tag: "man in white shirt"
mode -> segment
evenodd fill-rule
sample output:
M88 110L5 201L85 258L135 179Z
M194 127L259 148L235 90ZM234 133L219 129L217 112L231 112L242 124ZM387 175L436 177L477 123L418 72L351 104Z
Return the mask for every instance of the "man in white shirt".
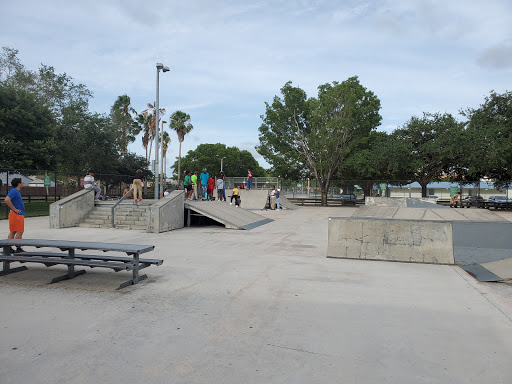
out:
M94 177L94 171L90 170L88 175L85 176L84 181L84 188L87 189L93 189L95 192L95 200L99 200L101 193L101 189L98 185L97 187Z
M270 207L273 210L277 209L276 208L276 191L275 186L273 186L270 192L270 200L271 198Z

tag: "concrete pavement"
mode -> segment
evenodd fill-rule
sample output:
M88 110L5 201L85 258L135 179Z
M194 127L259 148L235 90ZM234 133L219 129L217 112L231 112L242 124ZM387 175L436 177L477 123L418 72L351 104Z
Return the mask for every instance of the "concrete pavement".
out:
M261 214L276 221L247 231L228 230L219 226L187 228L160 234L123 230L80 228L48 230L48 218L26 219L26 238L42 238L155 244L157 249L147 256L165 259L163 266L147 268L148 280L121 291L114 290L127 276L105 270L88 270L86 274L69 281L48 285L52 278L62 273L62 268L30 264L28 271L0 278L0 382L4 384L61 382L68 383L387 383L512 383L512 287L504 284L479 283L457 266L332 259L326 258L328 216L351 216L357 208L325 208L305 207L299 210L265 211ZM7 221L0 221L0 230L7 234Z

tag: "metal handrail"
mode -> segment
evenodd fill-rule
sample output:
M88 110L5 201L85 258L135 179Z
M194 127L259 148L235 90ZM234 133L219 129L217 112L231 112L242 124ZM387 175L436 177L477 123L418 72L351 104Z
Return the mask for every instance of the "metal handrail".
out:
M115 212L114 214L115 209L121 202L125 200L130 193L133 192L134 188L132 187L126 194L121 197L119 201L112 206L111 211L111 224L112 228L115 228L114 219Z

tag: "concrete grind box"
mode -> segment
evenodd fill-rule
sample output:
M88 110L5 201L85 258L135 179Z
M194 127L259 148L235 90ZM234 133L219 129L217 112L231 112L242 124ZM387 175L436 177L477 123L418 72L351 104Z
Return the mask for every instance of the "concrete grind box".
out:
M328 233L328 253L326 257L423 263L446 264L462 264L500 260L509 257L512 249L512 223L492 222L473 222L422 220L402 220L382 218L329 218Z
M452 228L452 222L403 220L376 218L329 218L328 233L328 257L375 260L382 260L408 262L446 264L454 264L454 258Z

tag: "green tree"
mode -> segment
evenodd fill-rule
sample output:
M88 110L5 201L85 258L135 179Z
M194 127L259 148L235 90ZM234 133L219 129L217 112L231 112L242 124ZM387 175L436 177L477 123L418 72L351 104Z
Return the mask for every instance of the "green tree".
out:
M223 170L227 176L243 177L247 175L247 170L251 169L255 177L261 177L265 176L265 171L257 162L249 151L240 149L236 147L228 147L224 144L219 143L215 144L199 144L196 149L188 151L187 155L181 159L181 164L184 169L192 171L202 171L205 167L211 174L218 174L220 171L221 159L224 158L223 163ZM174 169L178 170L179 160L174 163Z
M400 185L409 181L414 176L408 163L409 155L409 149L403 141L398 140L392 135L382 132L371 132L368 142L365 146L352 151L340 167L337 178L341 180L352 180L362 187L366 195L370 195L373 187L375 183L386 182Z
M8 168L37 169L54 169L57 163L58 152L56 122L54 117L48 108L40 103L36 95L22 89L18 89L8 86L0 86L0 167Z
M379 99L360 84L357 77L352 77L341 83L336 82L319 86L318 91L318 98L307 99L306 93L300 88L292 86L290 81L281 89L282 99L276 96L271 105L266 102L266 113L262 117L263 123L259 129L260 144L256 149L270 164L281 169L287 165L293 169L299 164L308 172L315 176L321 189L322 205L327 205L327 196L330 180L351 151L367 141L371 131L376 129L381 120Z
M123 156L128 152L128 144L135 141L136 136L139 134L142 128L137 124L132 115L136 115L136 111L131 106L131 101L129 96L125 94L126 95L119 96L112 107L110 115L112 120L112 122L117 129L118 133L120 151Z
M393 132L394 139L399 143L406 146L406 153L409 153L408 159L404 159L410 168L409 172L413 174L413 179L417 181L422 187L422 196L427 197L427 185L433 181L439 181L457 166L461 156L461 139L464 128L464 124L457 121L451 114L429 113L424 113L422 118L417 117L413 117L402 127Z
M462 114L469 119L467 129L467 142L472 144L466 154L468 161L468 174L474 180L484 176L494 179L497 184L503 186L510 185L512 178L512 92L508 91L502 94L491 91L490 95L485 97L484 103L477 109L469 108Z
M164 178L164 182L166 179L167 170L166 172L167 163L167 153L169 145L171 141L171 139L168 132L164 131L162 137L163 135L163 140L161 144L162 146L163 157L162 162L163 160Z
M193 126L190 121L191 121L190 115L184 112L180 111L176 111L172 116L169 124L170 128L176 131L178 137L179 143L178 171L178 188L181 184L181 151L182 143L187 133L189 133L193 128Z

